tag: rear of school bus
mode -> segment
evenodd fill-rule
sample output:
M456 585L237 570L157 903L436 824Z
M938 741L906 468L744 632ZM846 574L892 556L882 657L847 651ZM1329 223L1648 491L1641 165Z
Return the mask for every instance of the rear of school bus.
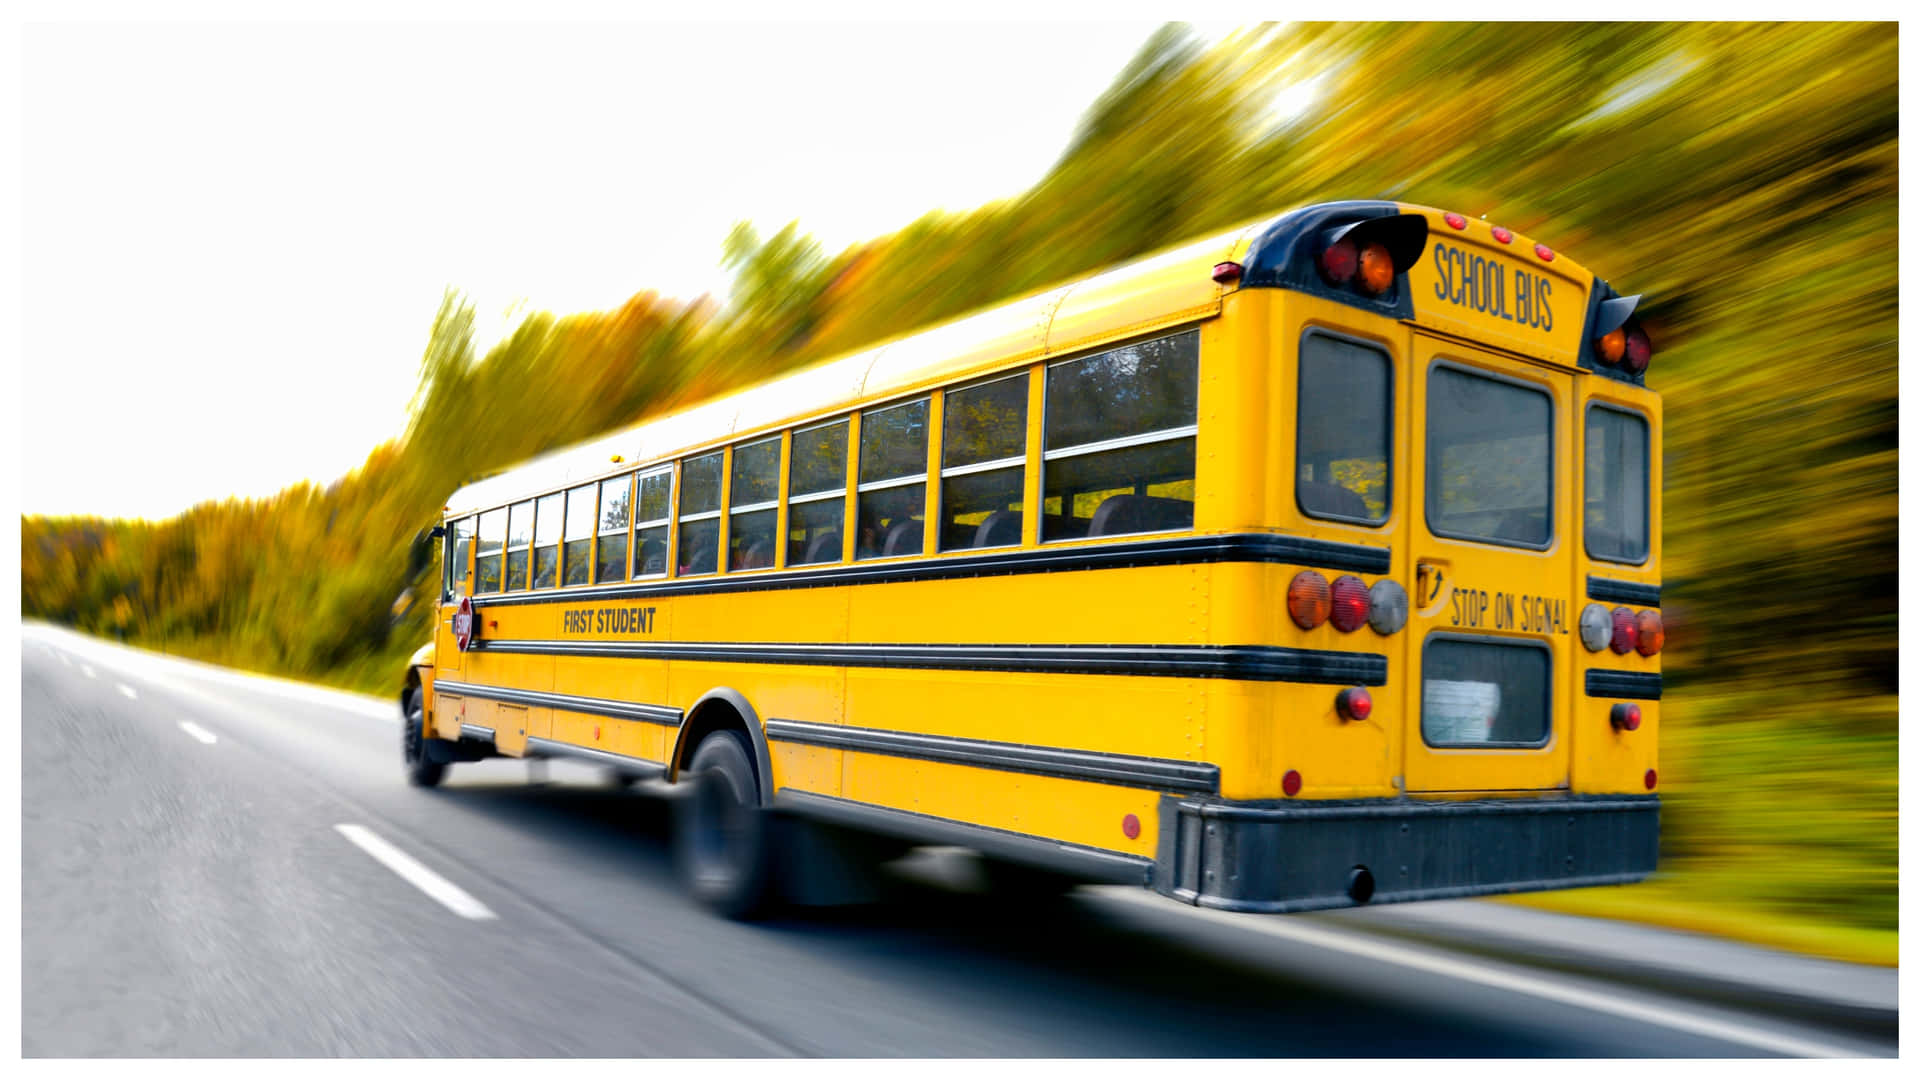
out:
M1208 720L1208 754L1220 767L1219 796L1163 796L1152 884L1161 892L1208 907L1276 911L1636 881L1657 861L1661 407L1644 379L1652 350L1626 298L1562 253L1486 222L1416 206L1355 202L1307 207L1255 231L1215 273L1230 286L1221 317L1238 355L1268 362L1236 364L1235 440L1245 451L1232 508L1244 528L1290 538L1292 563L1238 567L1246 580L1215 592L1217 621L1237 638L1295 650L1307 680L1246 683Z

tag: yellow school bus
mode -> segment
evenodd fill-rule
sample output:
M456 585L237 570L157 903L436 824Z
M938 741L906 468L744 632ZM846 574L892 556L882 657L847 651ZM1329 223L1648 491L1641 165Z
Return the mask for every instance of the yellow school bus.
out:
M448 500L439 631L413 663L401 694L408 775L433 785L453 762L489 756L576 758L681 788L679 858L695 895L731 915L756 911L814 868L917 844L964 845L1024 881L1133 883L1202 906L1263 913L1630 881L1655 868L1660 675L1661 399L1645 384L1652 348L1629 297L1547 245L1454 212L1371 200L1312 205L760 385L547 457L462 489Z

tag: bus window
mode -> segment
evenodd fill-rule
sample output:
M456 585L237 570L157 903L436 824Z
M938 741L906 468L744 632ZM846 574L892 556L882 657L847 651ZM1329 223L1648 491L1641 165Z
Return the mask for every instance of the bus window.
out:
M1020 543L1024 490L1029 376L1024 372L1017 376L948 392L944 395L939 547L942 551L1013 545Z
M1649 436L1647 423L1642 416L1594 404L1588 411L1585 435L1585 546L1590 557L1621 563L1639 564L1647 560L1649 529Z
M1552 403L1544 390L1438 365L1430 371L1427 405L1428 446L1426 467L1427 511L1430 528L1436 535L1542 549L1551 541Z
M1391 363L1384 350L1310 331L1300 345L1296 437L1296 496L1300 509L1309 516L1369 524L1385 522L1390 502Z
M1051 540L1192 528L1193 520L1198 372L1198 331L1187 332L1057 364L1047 368L1043 467L1044 501L1041 538Z
M528 589L529 550L531 541L534 512L534 503L530 500L510 506L508 517L505 589L511 591Z
M616 582L627 580L628 534L633 475L602 482L599 486L597 559L594 577L595 582Z
M506 509L496 509L479 515L476 567L475 595L502 592L502 551L506 534Z
M669 519L671 515L673 474L671 465L639 476L638 508L636 512L634 567L634 577L664 575L668 568Z
M776 436L735 447L729 506L729 548L728 567L729 571L766 568L774 565L778 506L778 488L781 464L781 437Z
M562 540L564 547L562 563L562 583L569 586L589 583L592 560L592 541L595 519L595 485L589 484L571 489L566 496L565 522Z
M846 483L848 421L842 420L793 433L788 505L787 566L840 562L842 555L842 536Z
M557 575L562 526L563 495L556 493L538 499L535 509L532 589L552 588L557 582Z
M470 556L475 524L475 519L468 517L450 524L446 538L447 544L443 558L444 568L443 599L450 599L457 595L470 595L468 561Z
M679 549L677 573L681 575L712 573L718 569L718 540L723 460L723 452L716 452L683 461L679 513Z
M862 413L858 498L858 527L856 556L860 559L922 553L927 467L927 426L931 399L924 399Z

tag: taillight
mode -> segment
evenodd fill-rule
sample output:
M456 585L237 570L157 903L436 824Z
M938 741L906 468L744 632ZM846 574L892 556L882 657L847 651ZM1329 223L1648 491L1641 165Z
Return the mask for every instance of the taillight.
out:
M1360 290L1369 295L1378 295L1391 286L1395 273L1392 257L1385 246L1377 243L1368 243L1360 250L1358 275Z
M1615 704L1611 710L1610 720L1614 730L1631 732L1637 730L1641 723L1642 715L1640 707L1635 704Z
M1343 287L1354 278L1359 262L1359 251L1350 239L1341 239L1329 245L1320 255L1319 264L1321 272L1329 283Z
M1370 716L1373 705L1370 694L1364 687L1354 686L1342 690L1336 697L1336 710L1343 720L1352 721L1364 721Z
M1612 628L1610 647L1614 653L1623 655L1636 649L1637 624L1634 612L1624 607L1614 608L1611 614Z
M1282 785L1284 794L1290 797L1298 794L1302 786L1302 776L1297 770L1289 770L1283 776Z
M1367 587L1361 579L1352 575L1344 575L1334 581L1331 587L1331 606L1330 619L1335 628L1343 632L1350 632L1367 623L1370 607L1370 599Z
M1643 656L1651 657L1660 652L1664 644L1664 630L1662 617L1658 611L1647 610L1639 613L1636 618L1636 649Z
M1579 632L1582 643L1589 651L1598 652L1608 648L1613 632L1612 614L1603 606L1597 603L1588 605L1582 611L1579 621Z
M1301 629L1313 630L1327 620L1331 606L1331 594L1328 584L1323 576L1313 570L1304 570L1295 576L1288 589L1287 606L1292 619Z
M1626 332L1624 328L1617 328L1598 339L1596 345L1600 358L1608 364L1618 364L1625 354L1626 346Z
M1386 636L1396 633L1404 627L1407 621L1409 609L1408 596L1404 588L1396 581L1384 578L1375 583L1369 591L1370 607L1368 621L1376 633Z
M1643 328L1636 325L1627 330L1625 337L1625 357L1621 364L1624 370L1636 375L1643 373L1650 363L1652 351L1650 339Z

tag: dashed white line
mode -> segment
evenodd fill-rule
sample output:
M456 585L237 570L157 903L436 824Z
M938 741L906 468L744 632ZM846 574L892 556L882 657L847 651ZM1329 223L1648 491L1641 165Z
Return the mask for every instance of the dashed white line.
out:
M210 731L191 721L180 721L178 725L180 729L199 741L205 744L211 745L217 742L217 737Z
M96 677L96 673L90 665L82 664L81 667L82 672L87 678L91 679Z
M137 700L138 695L133 689L125 684L118 684L118 689L120 693L129 699Z
M1188 908L1192 915L1313 946L1535 997L1788 1056L1826 1058L1863 1056L1854 1050L1689 1013L1672 1006L1656 1006L1511 971L1455 959L1436 952L1393 944L1307 924L1284 917L1236 914L1201 908ZM1105 890L1109 896L1132 903L1157 905L1170 902L1141 891Z
M354 844L408 882L458 915L472 920L489 920L497 917L488 907L456 885L427 868L412 857L365 827L355 824L337 824L335 828Z

